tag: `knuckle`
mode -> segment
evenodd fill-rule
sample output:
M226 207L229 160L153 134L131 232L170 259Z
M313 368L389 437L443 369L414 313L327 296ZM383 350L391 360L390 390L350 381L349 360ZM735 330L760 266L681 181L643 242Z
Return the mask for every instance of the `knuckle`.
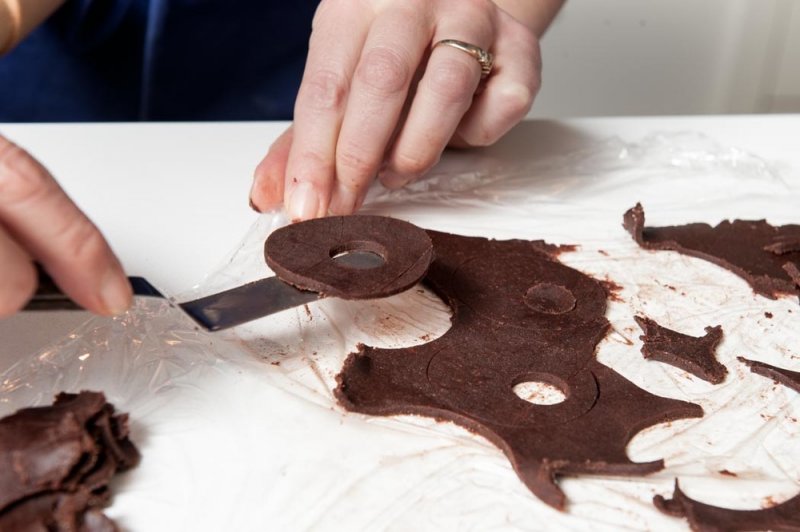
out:
M531 87L519 84L507 87L502 93L498 113L500 121L504 123L514 124L525 116L530 109L533 102L533 97L534 93Z
M332 70L319 70L314 72L303 81L299 95L298 101L302 101L302 105L318 111L325 111L339 109L343 107L348 90L348 84L346 78L342 75Z
M292 178L317 182L325 176L333 175L335 168L335 164L331 157L325 154L310 149L306 149L298 153L291 172Z
M448 59L437 62L431 66L430 76L426 84L431 91L447 103L461 103L471 101L478 81L477 70L462 60Z
M363 56L356 72L357 79L366 86L379 95L391 95L403 91L411 79L411 69L407 61L402 54L392 49L381 47L377 47L370 50Z
M360 186L366 180L370 178L375 174L377 167L376 163L362 155L363 151L358 149L358 147L347 147L337 151L337 168L344 171L337 171L337 178L350 188L355 188Z
M477 147L484 147L492 145L496 141L494 132L488 128L486 124L480 124L470 131L463 134L464 139L470 146Z
M65 224L56 232L54 237L67 257L71 257L71 262L87 267L100 267L109 255L106 242L99 230L86 218L82 216L77 219Z
M408 176L419 176L425 173L433 167L438 161L438 157L433 153L414 152L405 150L400 150L395 155L392 162L392 166L395 171L401 175Z
M37 163L21 148L10 143L0 151L0 197L3 201L11 203L22 203L34 198L45 192L49 189L49 177L45 169Z
M473 28L488 31L492 30L496 25L497 12L498 12L496 4L491 0L459 0L459 7L462 11L472 22Z

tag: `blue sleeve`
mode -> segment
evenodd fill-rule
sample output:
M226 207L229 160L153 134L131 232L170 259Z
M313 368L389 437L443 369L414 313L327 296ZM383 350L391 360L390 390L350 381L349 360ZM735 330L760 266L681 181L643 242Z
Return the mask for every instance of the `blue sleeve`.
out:
M0 59L0 121L252 120L290 119L305 60L312 19L318 0L69 0L59 11L7 56Z

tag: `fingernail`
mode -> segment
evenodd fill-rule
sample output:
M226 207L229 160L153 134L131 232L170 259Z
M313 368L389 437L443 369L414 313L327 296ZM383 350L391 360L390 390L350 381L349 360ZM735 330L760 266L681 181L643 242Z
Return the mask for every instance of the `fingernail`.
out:
M260 213L262 212L255 204L252 199L253 198L249 198L249 205L252 210L258 213Z
M348 215L354 213L358 206L359 197L357 193L343 186L339 185L333 195L329 209L332 214L337 215Z
M256 190L256 184L254 183L249 196L249 205L251 209L258 213L263 213L269 210L279 208L283 203L283 199L282 197L278 199L274 198L275 194L266 193L262 190ZM253 199L254 196L259 197L260 208Z
M116 316L125 312L130 306L132 298L132 289L130 283L127 278L122 272L121 268L115 265L111 267L105 275L103 281L100 294L103 304L108 314Z
M320 200L319 195L312 184L308 182L300 182L291 193L287 210L292 221L299 221L311 219L316 217L319 210Z
M411 180L408 176L404 176L396 173L390 170L385 170L380 176L380 180L383 185L387 188L392 189L397 189L402 187L406 184Z

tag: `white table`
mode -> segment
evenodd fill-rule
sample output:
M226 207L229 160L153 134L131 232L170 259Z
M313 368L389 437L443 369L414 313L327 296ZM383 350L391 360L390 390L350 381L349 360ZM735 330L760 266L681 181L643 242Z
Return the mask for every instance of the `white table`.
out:
M127 512L161 512L175 528L192 529L238 523L242 529L264 529L264 524L335 529L338 522L353 528L385 528L401 518L399 526L429 527L526 523L534 511L550 525L576 528L598 519L592 481L571 483L568 496L590 502L574 506L575 518L544 508L519 484L502 455L492 447L437 435L437 431L410 431L398 440L383 420L366 420L296 398L280 388L282 373L264 389L246 373L210 381L222 395L219 409L191 386L173 398L172 407L188 408L176 433L161 434L167 412L138 402L132 416L155 415L160 422L147 426L143 440L146 461L139 469L132 491L120 490L111 514L124 519ZM225 123L215 124L4 125L0 130L40 158L108 237L130 274L142 275L168 294L182 294L219 267L259 216L246 206L252 170L285 123ZM799 116L612 118L524 122L499 144L482 152L448 153L440 168L468 168L488 164L492 169L525 164L596 147L612 136L633 144L648 135L665 134L669 143L676 133L703 134L725 146L734 146L760 157L793 191L788 200L775 196L755 200L750 209L741 200L730 214L717 198L713 216L778 216L777 223L797 222L796 200L800 185ZM623 261L608 271L624 277L632 257L653 275L662 275L665 255L640 253L619 228L623 205L608 206L607 218L581 232L561 231L546 218L559 212L557 201L539 216L533 228L499 224L482 230L501 210L482 217L478 211L440 211L436 228L463 228L465 233L532 238L587 244L583 254L563 258L568 264L591 271L597 256L592 234L620 248L606 248ZM262 462L209 472L192 469L191 461L207 458L209 450L192 448L192 433L206 417L213 424L225 424L229 418L227 407L246 418L230 417L231 426L244 426L251 415L256 426L244 429L251 441L230 443L225 436L211 442L213 452L228 453L241 448L265 450ZM0 372L15 356L48 343L82 317L62 318L61 329L27 314L0 323ZM454 495L463 481L500 482L519 510L506 515L487 510L465 515L484 499L478 488L467 502ZM738 327L771 306L791 340L797 314L787 315L788 301L770 302L754 296L731 276L724 276L740 304L754 306L750 316L732 316L725 326ZM615 345L613 337L601 351L603 361L644 387L637 378L655 368L640 359L635 347ZM655 283L626 296L626 304L611 305L610 319L618 330L634 338L639 333L621 329L632 310L640 310L642 301L674 296ZM394 486L397 480L410 483L406 497L379 515L358 515L359 502L372 509L386 503L382 487ZM680 453L670 455L673 469L652 482L665 494L673 475L688 475L698 458ZM191 496L169 490L151 498L149 493L174 477L158 477L159 464L194 474L176 481ZM272 483L262 487L260 477L287 482L314 502L308 509L292 497L283 499ZM371 454L370 459L389 468L385 475L367 465L347 476L377 445L396 450L402 461ZM643 497L634 507L657 521L642 521L680 529L683 522L661 518ZM225 500L227 481L261 487L264 492ZM187 504L210 504L221 499L227 502L200 518ZM688 312L713 311L722 304L687 302ZM702 275L716 275L716 267L688 261ZM797 408L797 401L778 392L781 408ZM756 332L755 340L743 335L741 346L751 349L764 336ZM702 218L702 211L675 213L676 220L691 221L686 216ZM266 408L254 409L247 393L258 394ZM417 206L415 221L428 224L424 206ZM730 468L728 461L713 462L714 453L704 457L716 468ZM672 380L664 386L647 390L669 396ZM611 356L615 350L633 358L622 364ZM294 371L313 359L294 357ZM309 455L319 457L307 470L302 464ZM480 464L473 472L458 468L472 462ZM758 418L759 403L744 410ZM625 496L614 497L614 504L627 504ZM299 341L314 345L314 338L304 335ZM139 515L132 523L147 522L148 515ZM708 422L726 425L724 415ZM692 325L700 334L705 318ZM608 492L624 491L624 481ZM413 514L394 513L400 505ZM675 376L675 369L660 369L666 375ZM621 522L604 521L611 530ZM723 353L729 365L734 353ZM771 386L755 380L753 386ZM770 400L767 411L778 403ZM205 410L192 410L199 403Z
M129 273L147 277L153 284L170 293L182 292L197 283L230 251L257 216L247 205L253 170L271 143L288 124L284 123L184 123L178 124L128 124L0 125L0 131L32 152L55 174L64 188L105 233ZM800 115L607 118L524 122L496 146L486 152L504 158L533 158L576 150L613 135L632 142L652 133L689 131L703 133L726 145L740 147L782 166L785 177L800 180Z

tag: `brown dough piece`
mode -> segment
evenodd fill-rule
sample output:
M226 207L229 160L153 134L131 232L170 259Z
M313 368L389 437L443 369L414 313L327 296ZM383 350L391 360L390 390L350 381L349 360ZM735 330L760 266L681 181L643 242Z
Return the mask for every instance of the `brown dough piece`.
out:
M59 394L52 406L24 409L0 420L0 530L114 530L116 526L98 509L109 500L108 483L115 473L135 466L139 460L139 453L128 438L127 415L117 414L101 392L82 392L78 394Z
M800 294L800 275L794 275L800 265L800 225L772 226L764 220L752 221L735 220L721 222L715 227L702 223L695 223L679 226L657 227L645 227L645 214L640 203L624 214L623 225L641 247L654 250L672 250L707 260L731 271L748 282L756 293L775 300L779 294Z
M736 510L717 507L695 501L684 494L681 490L676 480L672 499L666 499L660 495L655 496L653 500L656 507L663 513L677 517L686 517L693 531L700 532L736 532L768 530L778 532L800 532L800 494L774 507L760 510Z
M699 532L758 531L764 530L800 532L800 494L774 507L760 510L736 510L717 507L698 502L686 496L680 489L676 479L672 500L659 495L655 497L653 501L656 507L664 513L674 516L687 518L692 529ZM738 360L747 365L752 372L769 378L800 392L800 372L791 371L761 362L749 360L738 356Z
M644 475L663 468L662 460L635 464L625 455L626 444L638 431L657 423L703 415L698 405L652 395L595 360L595 348L610 327L605 317L607 292L601 283L555 260L557 248L538 241L499 241L428 231L437 254L424 281L453 309L452 327L441 337L427 344L401 349L383 349L364 346L347 358L334 393L346 409L373 415L415 414L451 421L488 438L506 454L523 483L544 502L560 510L565 507L565 496L556 483L556 476L587 474ZM514 385L533 381L547 383L560 389L567 399L556 405L535 405L514 394Z
M345 299L364 299L390 296L406 290L418 282L425 274L433 257L432 243L425 231L407 222L386 217L359 215L322 218L290 225L273 232L265 242L265 256L267 264L281 280L298 288ZM368 252L382 257L384 263L377 267L362 269L355 268L334 259L338 254L351 251Z
M737 357L739 361L743 363L749 367L751 372L771 379L800 393L800 372L793 371L782 368L761 362L747 359L743 357Z
M675 366L713 384L718 384L724 381L727 374L727 368L716 359L715 351L723 336L722 326L705 327L706 334L702 337L695 337L683 334L661 326L651 318L636 316L634 318L645 334L639 337L644 343L641 350L644 357Z

